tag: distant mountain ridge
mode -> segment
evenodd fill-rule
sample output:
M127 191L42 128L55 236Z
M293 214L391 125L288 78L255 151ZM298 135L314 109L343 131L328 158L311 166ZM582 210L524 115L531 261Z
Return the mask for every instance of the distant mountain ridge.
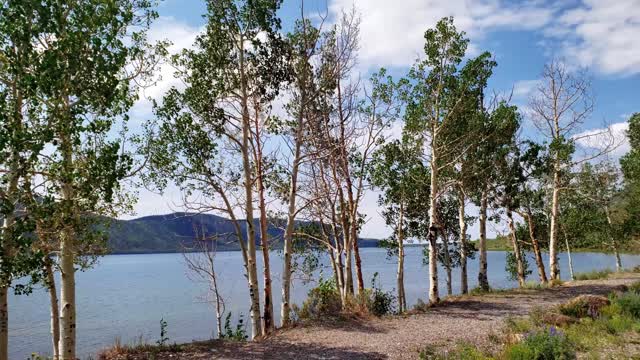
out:
M235 251L241 249L235 237L235 228L232 221L226 218L211 214L202 214L178 212L173 214L147 216L129 220L114 220L109 230L109 236L108 245L112 254L141 253L181 252L184 246L190 246L197 237L218 235L217 251ZM283 245L282 235L284 230L270 224L268 231L270 238L270 247L275 250L282 249ZM361 238L359 242L360 247L377 247L379 240ZM256 244L259 245L260 240L258 219L255 223L256 229ZM246 231L246 222L242 221L240 226L244 235Z

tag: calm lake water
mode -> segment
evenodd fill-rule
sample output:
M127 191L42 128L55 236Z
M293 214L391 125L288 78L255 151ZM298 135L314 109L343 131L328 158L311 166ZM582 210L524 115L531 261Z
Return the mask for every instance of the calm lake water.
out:
M162 317L167 321L169 339L178 343L212 338L215 327L215 316L212 307L203 300L208 285L191 281L187 276L187 269L181 254L149 254L145 255L112 255L104 257L95 268L77 274L77 314L78 352L85 358L104 347L111 345L117 337L124 342L133 342L140 338L152 343L159 339L159 322ZM50 321L48 295L42 288L27 296L13 296L9 297L10 315L10 359L26 359L34 352L50 354ZM240 252L222 252L217 254L217 268L227 311L231 311L236 319L238 313L248 314L248 296ZM422 248L411 247L406 250L405 288L408 304L415 304L418 298L427 299L428 268L422 265ZM379 280L385 290L395 289L396 259L387 259L385 250L374 248L361 249L365 279L368 286L374 273L379 273ZM515 287L516 283L509 280L505 272L505 252L488 252L488 267L491 287ZM572 255L576 272L615 267L613 255L593 253L577 253ZM282 261L281 255L273 251L271 258L274 295L274 310L279 315ZM293 301L300 304L313 284L305 284L296 279L293 288ZM478 262L477 258L469 262L470 288L477 285ZM623 266L630 267L640 264L640 256L623 255ZM568 276L566 255L561 253L561 275L565 280ZM454 270L454 292L459 292L459 272ZM446 292L444 272L440 272L441 296ZM537 280L536 270L532 268L531 280ZM325 277L331 276L331 269L327 267L324 271Z

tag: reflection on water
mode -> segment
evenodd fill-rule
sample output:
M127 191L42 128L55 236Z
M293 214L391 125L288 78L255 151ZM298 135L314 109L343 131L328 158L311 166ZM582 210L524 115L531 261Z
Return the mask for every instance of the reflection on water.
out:
M150 254L146 255L114 255L103 257L96 268L77 274L77 300L78 352L86 356L113 343L118 336L125 343L141 337L153 343L159 336L159 322L162 317L168 322L168 335L171 341L180 342L212 338L215 327L215 317L211 307L203 297L207 288L206 284L193 282L187 278L185 265L181 254ZM32 352L50 353L50 322L47 293L41 289L28 296L10 297L10 359L27 359ZM235 318L240 312L247 318L249 309L246 282L243 272L242 260L240 252L222 252L217 254L217 268L227 311L231 311ZM411 247L406 250L405 288L408 304L413 305L418 298L427 298L428 268L422 265L422 248ZM396 259L386 259L386 250L373 248L361 249L365 282L369 285L373 274L377 272L382 287L388 291L395 288ZM612 255L592 253L577 253L572 255L576 272L615 267L615 263ZM492 287L514 287L516 283L508 280L505 271L505 252L488 252L489 279ZM282 259L278 252L272 252L271 257L274 297L274 310L279 318ZM292 292L293 302L300 303L311 285L295 281ZM469 261L470 288L477 285L478 260ZM622 263L626 268L640 264L640 256L624 255ZM564 279L568 277L566 256L561 254L561 273ZM459 272L454 271L453 278L454 293L459 291ZM446 290L444 272L440 272L441 290ZM323 271L326 277L331 276L331 269L327 266ZM537 280L537 272L533 269L532 280ZM535 263L531 258L529 262L532 267Z

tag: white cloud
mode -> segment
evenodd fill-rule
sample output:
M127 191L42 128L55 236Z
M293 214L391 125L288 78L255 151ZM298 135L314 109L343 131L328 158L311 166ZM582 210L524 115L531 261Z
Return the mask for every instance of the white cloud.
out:
M153 23L149 31L148 36L151 43L168 40L171 44L167 50L172 55L192 46L197 36L201 33L202 29L178 21L171 17L160 17L157 21ZM143 89L140 94L140 100L136 103L131 111L132 117L139 120L146 120L151 114L151 99L159 100L167 90L174 86L178 87L182 86L181 82L173 76L175 70L169 63L163 63L157 71L157 81L153 86Z
M421 54L424 44L424 32L435 25L442 17L454 16L457 29L466 31L472 40L482 39L486 33L499 29L537 29L551 22L555 7L541 7L539 1L527 1L516 5L509 1L497 0L482 0L478 1L456 0L443 1L439 0L407 0L399 1L377 0L333 0L330 5L330 13L335 16L343 10L355 6L362 16L361 29L361 61L366 69L379 66L409 66ZM470 46L470 52L478 53L478 48L473 42Z
M516 99L523 100L521 99L527 100L537 87L540 83L540 80L521 80L514 83L513 89L513 97Z
M606 154L609 158L618 159L630 150L630 144L627 136L628 122L626 121L611 124L607 127L591 129L575 135L578 145L587 149L598 151L606 150L608 146L613 149ZM611 146L612 140L613 142L613 146Z
M546 54L565 57L569 61L581 66L588 66L606 75L624 75L640 73L640 0L580 0L577 5L572 1L560 1L550 2L539 0L516 2L504 0L480 0L476 1L460 0L331 0L329 10L334 17L344 9L356 8L362 16L361 29L361 62L365 71L380 66L404 67L413 63L422 53L424 32L435 25L440 18L454 15L456 27L467 32L472 41L469 53L478 53L481 47L477 44L490 32L500 30L540 30L545 38L538 43Z
M610 74L623 75L640 73L640 0L617 0L613 1L593 0L584 0L581 6L566 11L561 15L553 26L545 31L546 36L559 41L559 54L565 57L571 62L584 66L589 66L604 74Z

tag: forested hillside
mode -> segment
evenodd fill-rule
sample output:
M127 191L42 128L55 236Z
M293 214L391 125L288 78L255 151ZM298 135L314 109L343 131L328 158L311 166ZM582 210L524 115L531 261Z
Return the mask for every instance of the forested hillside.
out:
M165 215L149 216L128 220L115 220L109 230L108 247L111 253L117 254L132 253L181 252L186 247L191 247L194 239L199 239L204 236L208 239L216 239L217 251L236 251L241 249L236 239L232 221L223 217L207 214L174 213ZM274 250L280 250L283 246L282 237L284 229L271 224L268 231L271 239L270 248ZM376 247L379 240L362 238L359 241L361 247ZM256 244L261 243L259 234L256 238ZM246 231L246 226L243 221L241 230ZM255 220L256 226L258 226L258 220Z

